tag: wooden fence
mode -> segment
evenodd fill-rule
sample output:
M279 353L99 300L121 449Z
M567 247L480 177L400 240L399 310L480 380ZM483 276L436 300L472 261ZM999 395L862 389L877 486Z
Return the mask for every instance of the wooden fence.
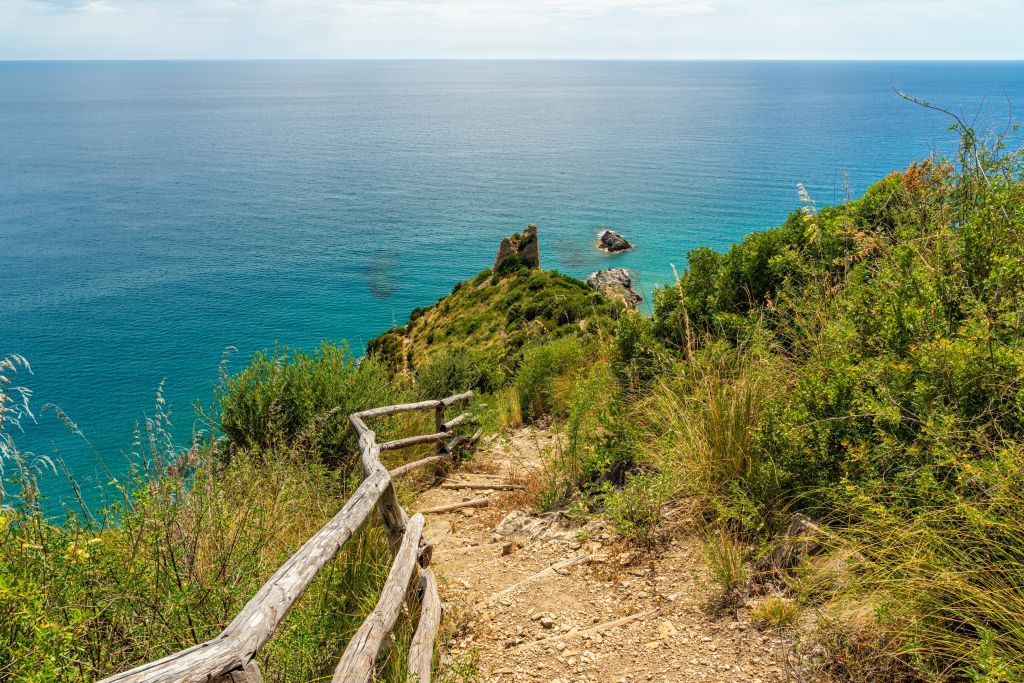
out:
M283 620L288 611L320 571L361 526L376 506L396 554L377 604L350 641L332 677L332 683L364 683L370 680L381 645L395 624L413 578L418 574L421 593L421 612L409 651L408 670L421 683L430 682L434 640L441 620L441 605L435 577L429 566L431 548L423 539L424 519L422 513L409 517L399 503L393 484L394 479L424 465L449 459L465 437L454 436L452 431L468 417L466 412L447 422L444 415L450 406L467 404L472 391L442 399L375 408L350 415L349 420L359 439L363 481L339 512L286 561L216 638L106 679L100 683L259 682L263 681L255 658ZM433 410L435 414L435 433L377 443L375 433L366 424L372 418L408 412ZM381 452L428 443L440 443L439 453L388 471L380 460Z

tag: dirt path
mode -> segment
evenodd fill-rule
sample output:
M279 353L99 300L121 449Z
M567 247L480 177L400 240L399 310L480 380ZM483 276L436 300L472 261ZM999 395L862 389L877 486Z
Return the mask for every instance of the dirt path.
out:
M780 641L753 628L744 618L710 616L705 608L711 592L696 544L686 538L674 541L650 558L626 550L600 521L578 526L559 514L535 515L521 510L522 496L514 491L433 488L420 495L413 509L420 510L481 497L490 499L490 506L428 515L427 537L435 544L433 565L440 578L448 623L457 626L449 646L450 659L456 661L477 650L480 671L486 681L568 683L582 681L785 681ZM553 442L550 433L526 429L484 444L466 467L448 478L447 484L527 483L541 474L540 453Z

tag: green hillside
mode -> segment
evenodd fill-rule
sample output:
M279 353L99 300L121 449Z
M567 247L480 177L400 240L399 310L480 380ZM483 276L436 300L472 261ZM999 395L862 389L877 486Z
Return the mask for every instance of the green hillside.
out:
M567 523L602 517L634 553L667 553L674 534L700 537L719 598L707 608L731 620L742 608L761 629L786 629L801 669L817 681L1024 681L1024 255L1024 155L960 127L961 147L953 159L933 158L882 179L854 202L818 209L807 193L783 226L749 235L724 253L697 248L678 282L656 291L652 315L624 314L624 306L555 271L531 270L511 257L496 273L486 270L369 344L368 358L355 359L342 343L303 353L280 349L258 354L243 372L219 378L214 404L199 409L194 444L171 442L161 401L135 441L132 479L115 483L116 501L104 510L80 510L60 522L44 517L38 498L37 478L53 475L49 462L19 450L13 421L20 357L0 361L0 441L7 505L0 510L0 680L92 680L214 636L264 580L345 502L358 478L357 451L344 416L368 407L474 388L473 421L495 432L533 422L561 435L521 500L539 510L561 510ZM330 673L344 645L373 603L391 561L386 538L369 528L317 579L260 658L267 679L292 681ZM403 661L411 631L406 619L381 667L381 680L406 681ZM799 511L815 536L796 540L785 533ZM424 426L398 421L381 425L383 439Z
M602 330L609 334L613 323L626 308L621 304L612 302L580 281L555 271L531 270L515 263L508 263L498 275L487 269L472 279L456 285L450 293L431 306L412 311L407 324L391 329L369 343L368 354L396 371L416 371L443 357L468 350L510 372L514 370L524 347L537 341L567 335L593 336Z

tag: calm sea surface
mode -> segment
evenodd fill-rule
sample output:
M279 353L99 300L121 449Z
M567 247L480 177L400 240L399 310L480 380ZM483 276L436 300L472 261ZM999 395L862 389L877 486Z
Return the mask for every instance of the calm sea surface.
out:
M279 343L312 349L321 339L348 340L358 352L368 339L490 264L500 237L531 222L540 225L543 266L580 276L614 263L634 270L645 292L671 279L671 264L684 267L686 251L701 244L723 249L748 232L779 223L798 203L795 184L802 181L821 205L844 197L844 176L854 196L883 175L948 143L945 118L898 100L890 85L972 115L985 99L984 121L1004 120L1006 97L1024 103L1024 63L763 63L425 62L280 62L0 63L0 353L17 352L30 358L36 407L54 401L81 427L91 448L47 413L20 438L23 445L45 453L60 452L94 503L111 475L123 472L135 422L150 412L161 380L183 443L193 427L192 401L209 397L223 348L236 346L235 368L253 351ZM593 248L599 226L613 226L639 246L634 252L610 259ZM43 484L55 507L71 495L63 478L50 476Z

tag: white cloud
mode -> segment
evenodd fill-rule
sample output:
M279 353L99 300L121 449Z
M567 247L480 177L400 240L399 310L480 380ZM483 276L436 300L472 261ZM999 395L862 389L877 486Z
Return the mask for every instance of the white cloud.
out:
M121 8L111 3L104 0L93 0L84 3L78 8L83 12L94 14L103 14L118 13L123 11Z
M1019 27L1024 25L1024 4L1016 0L627 0L0 0L0 58L249 58L253 57L370 58L392 57L621 58L1024 58L1024 41L1019 40Z
M560 13L587 16L604 16L612 12L633 12L664 17L675 17L707 13L715 10L709 2L691 2L671 0L541 0L538 4L540 8L555 11Z

